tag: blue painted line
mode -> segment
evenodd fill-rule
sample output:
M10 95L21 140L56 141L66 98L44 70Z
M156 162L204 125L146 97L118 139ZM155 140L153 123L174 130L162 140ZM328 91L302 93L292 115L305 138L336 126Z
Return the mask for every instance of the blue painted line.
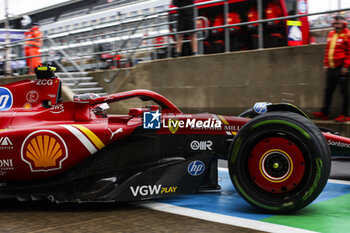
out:
M312 204L317 203L328 200L334 198L344 195L349 194L350 192L350 185L339 184L331 183L327 183L325 188L320 195Z
M260 211L246 202L236 191L231 181L227 171L219 171L219 176L221 180L219 182L222 188L220 192L210 193L205 193L177 196L161 200L159 202L173 205L220 214L236 217L244 218L252 220L261 220L275 215L266 214ZM327 184L324 190L321 194L313 203L317 203L341 196L350 193L350 185L327 183Z

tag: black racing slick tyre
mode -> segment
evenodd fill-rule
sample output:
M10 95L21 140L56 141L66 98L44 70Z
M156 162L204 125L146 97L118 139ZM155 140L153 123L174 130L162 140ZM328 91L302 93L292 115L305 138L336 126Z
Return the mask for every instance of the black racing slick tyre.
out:
M250 121L239 131L234 140L229 151L228 160L229 173L232 181L237 191L246 201L255 206L268 212L278 214L291 212L305 207L318 197L326 184L330 171L330 151L325 138L316 125L306 118L298 114L290 112L271 112L256 117Z

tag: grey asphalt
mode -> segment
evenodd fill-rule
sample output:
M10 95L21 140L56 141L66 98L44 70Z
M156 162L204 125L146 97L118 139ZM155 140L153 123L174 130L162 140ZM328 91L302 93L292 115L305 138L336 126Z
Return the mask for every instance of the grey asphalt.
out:
M32 232L30 233L46 232L144 232L233 232L254 233L259 231L210 222L202 220L146 209L129 204L113 204L109 203L101 204L97 203L85 204L68 203L59 205L47 202L20 202L16 200L2 200L0 203L0 232ZM350 180L350 160L333 160L332 164L331 179L337 179ZM227 167L227 162L223 160L219 160L219 167Z

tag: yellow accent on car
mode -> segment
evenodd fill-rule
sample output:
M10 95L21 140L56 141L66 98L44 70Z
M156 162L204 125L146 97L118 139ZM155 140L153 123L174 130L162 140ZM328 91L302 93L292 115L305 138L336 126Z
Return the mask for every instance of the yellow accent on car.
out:
M101 149L106 146L104 144L98 137L98 136L89 129L84 126L80 125L72 125L82 131L94 144L98 149Z
M226 120L222 115L218 115L219 119L226 125L230 125L229 124Z

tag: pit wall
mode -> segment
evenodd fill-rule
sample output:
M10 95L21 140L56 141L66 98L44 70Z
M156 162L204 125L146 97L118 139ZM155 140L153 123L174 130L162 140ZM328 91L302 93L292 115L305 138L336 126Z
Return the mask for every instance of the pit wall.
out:
M325 74L323 70L323 60L324 44L278 48L250 51L246 51L191 57L173 58L140 63L132 69L118 71L114 70L103 72L92 72L90 75L103 86L107 92L112 93L135 89L149 89L157 92L165 96L186 113L195 112L207 112L236 115L253 106L255 102L289 102L304 110L309 114L313 111L319 111L323 102L323 93L325 82ZM337 89L333 102L331 114L335 117L341 113L340 108L341 97ZM112 113L125 112L133 101L112 107ZM104 83L105 78L109 78L116 76L112 83Z

